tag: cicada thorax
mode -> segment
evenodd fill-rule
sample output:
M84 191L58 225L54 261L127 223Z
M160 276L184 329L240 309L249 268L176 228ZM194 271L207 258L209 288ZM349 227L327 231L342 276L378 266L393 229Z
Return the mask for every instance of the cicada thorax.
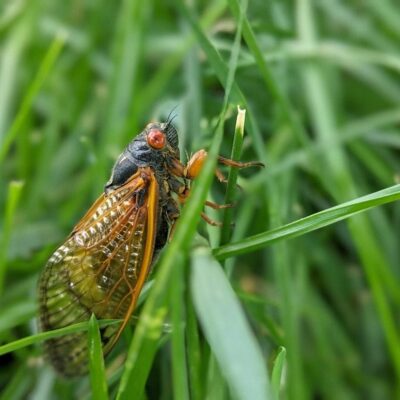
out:
M148 273L154 251L158 196L157 183L150 169L145 169L137 173L126 185L106 196L102 195L77 226L67 240L50 258L41 277L39 286L40 296L40 324L42 330L51 330L88 320L93 312L98 319L124 319L125 323L132 312L140 290ZM78 332L47 341L45 345L47 356L58 372L65 376L75 376L86 372L88 359L87 336L86 332ZM110 350L121 328L114 325L101 330L102 340L105 353Z

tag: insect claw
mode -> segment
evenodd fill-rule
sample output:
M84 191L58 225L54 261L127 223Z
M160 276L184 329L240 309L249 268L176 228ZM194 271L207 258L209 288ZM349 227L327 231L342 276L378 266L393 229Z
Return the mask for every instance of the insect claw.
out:
M228 180L227 179L221 171L217 168L216 167L215 174L217 178L220 183L223 183L227 184Z

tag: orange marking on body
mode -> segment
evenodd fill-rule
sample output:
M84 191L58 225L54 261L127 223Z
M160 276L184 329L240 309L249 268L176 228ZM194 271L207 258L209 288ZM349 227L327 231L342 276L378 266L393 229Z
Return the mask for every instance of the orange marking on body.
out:
M185 168L185 177L188 179L192 179L196 178L199 174L203 166L207 156L207 152L203 149L202 149L193 154L193 155L188 162Z

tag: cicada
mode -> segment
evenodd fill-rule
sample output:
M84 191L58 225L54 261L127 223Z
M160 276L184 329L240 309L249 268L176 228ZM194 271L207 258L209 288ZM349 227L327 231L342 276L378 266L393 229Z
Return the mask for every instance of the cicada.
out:
M40 329L46 331L64 327L79 322L88 321L93 313L98 319L122 319L120 326L110 325L100 329L104 355L110 352L130 319L144 284L157 255L167 242L180 213L180 207L185 201L190 191L190 183L199 173L207 155L206 150L200 150L193 155L186 165L181 163L177 132L170 119L163 123L152 122L137 136L129 144L117 160L112 170L111 177L105 186L104 191L74 228L66 240L49 259L40 278L39 285ZM87 337L85 332L78 332L45 341L45 355L60 375L70 377L86 374L88 367L88 357ZM261 163L241 163L220 157L219 162L241 168ZM206 202L217 209L217 204ZM208 223L214 223L203 214Z

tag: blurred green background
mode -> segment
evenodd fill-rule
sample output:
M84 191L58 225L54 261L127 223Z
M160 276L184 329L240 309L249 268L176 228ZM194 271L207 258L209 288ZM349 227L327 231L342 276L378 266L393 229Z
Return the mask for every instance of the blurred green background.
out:
M240 173L233 238L235 242L358 197L393 185L399 180L400 112L400 9L396 0L271 0L157 1L126 1L74 0L65 3L46 0L13 0L0 3L0 345L36 334L36 280L47 259L101 192L114 161L126 145L150 120L163 120L175 106L182 157L211 143L223 104L228 71L236 69L220 154L230 156L238 103L247 110L242 160L261 160L268 166L263 170L246 170ZM280 399L400 399L400 250L399 245L400 209L395 202L292 240L284 240L226 261L236 298L240 301L266 367L271 374L282 345L286 350L280 383ZM190 325L198 342L195 348L183 340L188 378L181 381L181 393L170 369L175 360L167 328L158 343L158 351L147 378L145 399L223 399L239 397L226 380L220 358L215 363L215 341L210 348L195 320L188 286L191 264L187 261L176 289L182 296L181 323ZM88 377L72 382L60 380L43 361L40 343L0 356L0 399L91 398ZM127 333L106 365L114 363L116 372L108 378L109 394L114 397L130 338ZM217 247L219 230L200 224L199 231ZM210 198L223 204L225 186L213 183ZM233 44L239 27L242 37L238 47ZM218 220L222 213L206 211ZM231 49L239 50L237 60Z

